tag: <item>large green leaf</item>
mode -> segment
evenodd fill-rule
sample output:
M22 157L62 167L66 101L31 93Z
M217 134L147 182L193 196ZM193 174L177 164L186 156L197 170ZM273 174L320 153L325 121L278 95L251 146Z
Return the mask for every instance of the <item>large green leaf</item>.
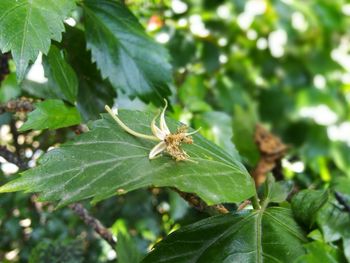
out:
M81 123L80 114L75 107L65 105L62 100L55 100L51 99L53 100L48 100L35 104L36 109L28 115L28 120L20 127L19 131L25 131L31 129L39 130L46 129L55 129L75 125Z
M61 41L61 32L64 31L63 19L65 19L70 11L74 8L75 2L71 0L0 0L0 48L3 53L11 50L17 69L17 76L19 80L23 80L29 61L34 61L38 55L40 51L46 54L50 46L50 39Z
M0 192L5 192L23 190L31 192L41 192L41 200L60 201L61 205L92 197L97 201L119 193L123 193L149 185L175 187L185 192L192 192L197 194L209 204L225 202L238 202L253 196L255 192L254 183L243 165L216 145L208 141L198 134L194 135L194 144L184 146L194 162L186 161L176 162L167 155L153 160L148 159L149 153L156 143L132 136L123 130L107 115L103 115L103 118L92 123L91 131L77 137L75 141L63 145L59 148L48 152L41 160L39 166L24 173L22 177L0 188ZM128 125L139 132L150 133L150 124L154 116L152 114L135 111L121 111L120 116ZM171 129L175 130L179 123L169 120Z
M175 263L198 262L202 263L243 262L289 262L305 253L303 244L306 240L302 232L297 224L294 220L290 209L278 207L273 207L251 212L217 216L209 218L183 228L169 235L165 240L158 244L155 248L143 261L143 263L153 262L154 263L160 262Z
M168 55L164 48L153 41L146 35L143 29L131 12L120 1L102 0L89 0L84 2L85 20L87 47L91 50L93 59L97 64L104 78L108 77L114 87L122 90L131 96L138 96L146 102L151 101L159 105L163 102L163 98L167 97L170 93L168 85L171 81L171 69L170 65L167 61Z
M74 71L71 66L67 63L63 54L56 46L52 45L49 52L47 57L44 57L45 72L49 80L49 86L57 91L57 93L61 98L73 103L76 101L77 94L78 90L78 80L76 75Z

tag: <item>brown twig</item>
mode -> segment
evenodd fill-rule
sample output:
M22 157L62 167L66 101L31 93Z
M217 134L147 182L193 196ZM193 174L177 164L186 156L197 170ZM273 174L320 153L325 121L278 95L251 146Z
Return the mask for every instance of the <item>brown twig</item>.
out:
M84 221L84 223L89 226L93 228L96 233L107 242L108 242L113 249L115 249L116 245L116 239L108 229L102 225L102 223L97 219L90 215L86 209L84 208L82 204L78 203L75 203L68 206Z
M29 112L33 110L34 110L34 108L32 100L25 98L21 98L19 99L11 100L6 103L0 105L0 114L7 112Z
M201 198L194 194L190 193L186 193L179 190L175 188L170 188L176 192L185 200L192 206L198 210L198 211L205 212L211 215L222 214L230 213L229 212L225 207L225 206L221 204L215 205L210 206L205 203Z
M288 147L276 136L269 132L264 127L257 123L254 137L260 153L260 158L258 163L252 173L252 176L254 179L256 187L257 188L265 181L267 173L273 171L274 168L276 172L281 173L281 171L277 169L280 162L286 152ZM278 174L278 178L284 175Z
M9 150L4 146L0 146L0 156L7 160L7 161L16 165L21 169L24 170L24 169L28 169L28 163L21 159L19 155Z
M243 210L246 206L251 204L251 201L250 200L246 200L244 201L238 206L237 211L239 211Z

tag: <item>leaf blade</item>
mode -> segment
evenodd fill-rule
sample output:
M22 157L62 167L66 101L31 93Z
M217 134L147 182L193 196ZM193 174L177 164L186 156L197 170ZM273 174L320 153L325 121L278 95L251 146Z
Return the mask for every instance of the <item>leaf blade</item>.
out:
M252 196L255 192L254 183L242 164L215 145L197 134L193 136L195 143L184 148L196 163L188 162L176 162L167 155L153 160L148 159L149 151L154 147L154 142L139 139L125 132L108 116L104 114L104 118L93 123L90 132L81 135L74 141L63 145L59 148L49 152L42 158L39 166L24 173L21 178L0 188L0 192L23 190L33 192L41 192L42 200L59 201L61 205L92 197L96 201L104 199L116 194L116 190L121 193L152 185L162 187L168 186L175 187L185 192L195 192L209 204L225 202L239 202ZM150 114L134 111L120 111L121 118L133 129L144 133L150 132L149 124L154 117ZM170 126L173 131L179 124L174 121L170 121ZM58 163L64 163L63 167Z
M252 212L229 215L222 215L208 218L191 225L185 227L169 235L164 241L160 242L150 254L142 261L143 263L154 262L167 262L171 263L178 262L201 262L205 263L214 262L286 262L292 258L305 254L303 244L306 240L301 230L293 219L290 209L278 207L272 207L267 209Z
M103 0L103 1L90 0L84 2L84 10L86 17L86 29L87 48L91 50L93 60L101 71L103 78L108 78L116 89L120 89L130 96L138 96L146 102L151 101L158 105L163 104L163 99L170 95L170 91L168 85L171 81L171 66L167 61L168 55L164 48L153 41L147 36L138 21L126 7L118 1Z
M70 126L81 123L80 115L75 107L67 106L60 100L51 99L36 104L36 109L28 115L28 120L20 127L19 131L25 131L31 129L37 130L48 129L56 129Z
M45 70L48 74L49 84L55 89L57 89L57 93L61 98L73 103L76 101L78 90L78 80L76 75L73 69L66 61L61 52L56 46L52 45L48 54L44 59Z
M50 0L46 1L40 0L20 0L16 1L8 0L4 0L0 2L0 9L2 12L0 27L0 48L3 53L11 50L17 69L17 78L20 82L24 78L29 61L35 60L40 51L46 54L49 49L51 39L61 41L61 34L64 30L63 20L75 5L74 1L68 0Z

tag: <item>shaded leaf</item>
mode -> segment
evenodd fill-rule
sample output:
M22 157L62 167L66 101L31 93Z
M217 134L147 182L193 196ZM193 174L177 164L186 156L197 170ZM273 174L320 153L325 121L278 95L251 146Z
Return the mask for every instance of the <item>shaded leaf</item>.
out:
M350 156L349 151L350 153L350 147L344 143L334 143L333 142L331 151L332 157L333 159L338 168L350 177Z
M328 198L328 192L323 190L303 190L296 194L293 198L291 203L293 212L297 220L301 223L310 228L314 222L316 218L317 213L321 208L327 202Z
M264 195L261 199L270 203L280 203L286 200L287 197L291 190L293 185L290 182L286 181L281 181L275 182L275 179L273 175L269 174L262 188L262 191L264 191Z
M81 122L79 113L75 107L65 105L62 101L58 100L46 100L35 105L36 109L28 115L28 120L20 127L19 131L25 131L31 129L37 130L48 129L56 129L70 126L78 124Z
M119 231L117 237L117 247L116 247L118 258L118 263L139 263L141 258L141 254L140 253L137 249L135 244L130 236L127 232L125 232Z
M316 220L323 233L326 242L331 242L339 240L342 238L345 239L350 239L350 215L345 211L343 211L343 207L336 201L333 196L322 208L318 213Z
M58 95L62 98L72 103L74 103L76 100L78 89L78 80L76 75L74 71L70 65L66 61L62 53L56 46L52 45L48 54L44 59L45 71L49 80L48 84L52 88L56 90Z
M97 119L100 113L104 111L104 106L107 104L112 105L116 94L113 88L107 80L103 81L96 67L96 64L91 63L91 56L90 52L86 50L86 45L84 32L76 28L72 28L68 27L63 37L63 46L67 51L67 60L72 66L78 77L78 81L79 85L78 90L77 106L85 121L90 120Z
M254 141L254 135L255 127L257 123L257 119L256 114L252 106L247 110L242 107L236 104L234 108L233 127L233 137L232 139L237 149L241 156L247 160L249 164L253 166L257 163L259 158L259 154L258 149Z
M0 6L1 13L0 20L0 48L3 53L11 50L12 55L16 65L17 77L20 82L24 77L29 61L34 61L38 55L40 51L47 55L50 45L50 39L61 41L61 34L64 30L63 20L67 17L68 13L74 8L75 2L71 0L0 0Z
M87 47L91 50L93 61L96 61L97 65L101 71L103 78L108 78L116 89L120 89L130 96L138 96L143 100L147 102L151 101L159 105L163 103L163 99L170 95L170 91L168 85L171 81L171 68L167 60L168 55L164 48L153 41L145 34L144 30L130 11L120 1L102 0L89 0L84 2L84 9L86 18L85 23L86 31Z
M61 99L61 97L55 90L50 87L49 86L47 82L43 83L40 83L26 79L25 79L21 82L20 86L23 92L35 98L48 99Z
M72 142L64 144L59 148L52 150L42 157L39 166L24 173L22 177L0 188L1 192L17 191L22 190L41 193L41 200L58 201L62 205L84 199L94 197L94 201L102 200L118 193L122 193L148 186L168 186L175 187L185 192L194 192L209 204L225 202L238 202L253 196L255 192L254 183L243 165L220 148L197 134L193 136L194 144L183 146L194 162L183 161L177 162L166 156L152 160L148 160L149 153L156 143L132 136L123 130L108 115L103 115L103 119L93 122L90 132L82 134ZM150 133L150 124L154 116L152 114L135 111L121 111L120 116L130 127L139 132ZM169 120L171 130L175 130L179 123Z
M241 213L233 215L224 215L212 217L206 219L185 227L171 234L164 240L159 243L155 248L142 262L146 263L150 262L154 263L161 262L174 263L199 262L203 263L240 262L288 262L292 259L300 256L305 253L303 244L306 240L300 228L294 220L290 209L275 207L264 209L247 213Z

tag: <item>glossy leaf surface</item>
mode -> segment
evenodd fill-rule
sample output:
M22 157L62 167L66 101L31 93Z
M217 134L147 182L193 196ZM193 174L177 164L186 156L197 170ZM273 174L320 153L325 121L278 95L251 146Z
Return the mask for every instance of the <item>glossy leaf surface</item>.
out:
M255 190L253 181L243 165L220 148L197 134L193 136L194 144L184 146L192 161L186 161L176 162L167 155L153 160L148 159L149 152L155 146L155 142L134 137L123 130L108 116L104 115L102 119L92 123L91 131L81 135L75 140L47 153L40 161L39 166L24 173L22 177L0 188L1 192L25 190L32 192L41 192L41 200L58 201L62 205L84 199L93 197L95 201L107 198L117 193L123 193L146 186L168 186L175 187L183 191L196 193L209 204L225 202L240 202L254 195ZM150 123L154 116L151 114L134 111L120 111L120 117L134 130L145 133L150 133ZM179 124L174 121L169 121L170 128L174 131Z
M209 218L183 228L169 235L165 240L158 244L155 248L143 261L143 263L153 262L154 263L160 262L177 263L198 262L202 263L255 262L289 262L305 253L303 244L306 240L301 230L294 220L290 209L274 207L257 211L232 215L224 215Z

